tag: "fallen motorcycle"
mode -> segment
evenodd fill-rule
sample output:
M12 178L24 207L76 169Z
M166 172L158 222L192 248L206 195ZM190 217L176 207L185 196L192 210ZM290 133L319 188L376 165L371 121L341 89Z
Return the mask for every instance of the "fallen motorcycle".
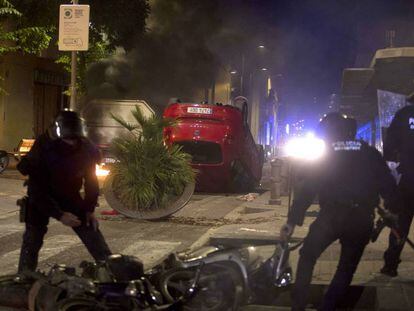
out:
M167 259L144 274L141 262L130 256L114 255L104 263L91 263L85 262L81 265L82 271L81 278L88 280L94 280L95 292L89 291L89 297L85 299L85 294L73 296L69 299L60 301L58 310L66 311L89 310L93 305L93 310L184 310L189 311L198 310L221 311L237 310L243 305L257 302L262 300L265 293L276 294L271 290L282 291L287 290L292 280L292 272L289 262L289 253L300 246L301 242L294 245L287 243L240 247L206 246L191 252L173 253ZM260 248L271 248L270 256L261 256Z
M57 310L61 311L102 310L120 311L125 310L204 310L217 311L238 310L241 305L261 301L264 293L287 289L292 280L292 271L289 264L289 253L301 244L280 243L276 245L237 247L207 246L191 252L173 253L159 265L144 273L142 264L136 257L120 255L112 255L104 262L83 262L80 267L82 272L77 275L75 269L61 265L56 265L46 274L38 273L20 276L13 279L4 279L4 283L0 282L0 300L8 300L14 303L27 304L30 310ZM269 248L267 257L261 255L260 248ZM13 287L14 294L4 298ZM3 305L15 307L3 301Z
M142 263L135 257L119 255L112 255L105 262L95 263L85 262L81 264L81 274L77 275L74 268L63 265L54 265L47 274L27 272L19 275L4 277L0 280L0 308L5 307L36 311L79 311L84 310L107 311L125 311L180 310L183 303L192 296L195 291L195 283L189 286L188 291L174 302L166 302L144 273Z
M301 242L293 246L289 243L271 244L264 246L231 247L219 246L209 246L203 247L193 252L187 253L172 254L163 264L153 269L153 274L158 275L158 287L163 296L168 302L172 302L185 293L189 285L193 283L197 275L199 276L196 285L196 294L184 305L183 310L238 310L239 306L261 300L264 293L272 289L280 289L290 286L292 279L292 270L289 264L289 253L300 246ZM260 255L260 247L274 248L271 255L267 258ZM159 274L159 270L165 271Z
M155 277L150 274L144 274L142 263L136 257L116 254L109 257L106 261L97 263L85 262L81 263L80 267L82 271L79 277L68 268L57 266L56 270L61 272L61 276L66 275L63 279L56 276L56 271L53 278L49 277L49 281L46 285L42 285L35 297L34 305L38 307L33 310L56 310L63 311L98 310L122 311L181 310L181 306L195 294L198 276L181 296L173 301L167 301L155 287L150 279Z

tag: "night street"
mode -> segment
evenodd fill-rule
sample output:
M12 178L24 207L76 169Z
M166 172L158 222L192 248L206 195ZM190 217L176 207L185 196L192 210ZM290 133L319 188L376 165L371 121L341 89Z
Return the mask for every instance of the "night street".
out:
M414 74L414 0L21 0L0 0L0 311L283 311L414 311Z
M242 241L276 241L280 226L284 223L287 213L287 197L282 197L282 206L268 205L268 191L250 202L237 200L238 195L195 194L188 205L167 221L141 221L129 219L122 216L110 216L100 217L101 227L111 249L115 252L137 256L144 261L145 267L149 268L160 261L171 252L200 247L209 243L228 243L236 245ZM400 269L401 274L399 278L390 279L379 274L382 263L382 254L387 244L387 233L385 229L377 242L368 245L354 278L353 285L367 286L365 297L358 304L370 306L374 303L382 306L382 310L407 310L408 305L412 306L414 270L413 250L407 246L402 254L403 263ZM2 274L12 273L16 270L23 227L18 221L15 200L23 194L22 180L7 178L0 178L0 238L3 245L0 254L0 262ZM41 252L39 268L48 271L51 264L58 263L76 267L83 260L91 260L83 245L71 230L52 220ZM315 290L313 300L317 301L320 297L318 286L327 286L335 272L341 244L335 243L324 252L315 267L313 279ZM317 205L312 205L304 226L297 228L294 237L302 238L307 234L310 223L314 220ZM283 296L281 307L264 307L252 306L245 310L287 310L283 306L287 298ZM298 259L298 251L291 252L291 264L295 269ZM102 198L97 213L109 208ZM3 173L8 177L16 177L14 170Z

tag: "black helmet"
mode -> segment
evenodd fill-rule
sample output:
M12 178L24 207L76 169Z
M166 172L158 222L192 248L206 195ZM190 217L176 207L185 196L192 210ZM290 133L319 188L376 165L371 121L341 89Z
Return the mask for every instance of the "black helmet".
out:
M84 121L76 112L67 110L63 110L65 111L60 111L55 120L54 127L54 131L57 138L78 138L85 137L86 133Z
M346 140L351 140L355 138L357 128L357 124L355 119L346 116L340 113L333 112L324 116L320 122L317 130L318 136L325 140L331 141Z

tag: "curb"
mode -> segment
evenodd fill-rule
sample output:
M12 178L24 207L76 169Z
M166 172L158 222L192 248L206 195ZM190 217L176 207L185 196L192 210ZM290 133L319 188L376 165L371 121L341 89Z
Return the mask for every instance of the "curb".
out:
M276 207L271 205L259 203L258 200L260 201L269 195L270 191L266 191L258 196L252 201L241 201L240 205L231 211L226 214L223 219L230 221L237 221L237 225L243 226L244 223L247 224L253 220L258 220L262 219L264 220L258 223L267 223L270 219L275 218L277 219L276 210L279 208L285 208L285 206L278 206ZM234 226L234 224L225 224L210 229L205 233L196 241L190 246L189 250L191 251L206 245L210 244L211 240L218 231L220 231L220 228L227 226ZM255 209L254 205L258 205L257 210L260 210L256 213L245 213L246 209ZM268 240L272 241L276 239L276 235L274 236L270 234ZM234 240L240 240L240 238L235 237ZM266 238L260 238L260 240L266 240ZM232 238L227 237L228 241Z

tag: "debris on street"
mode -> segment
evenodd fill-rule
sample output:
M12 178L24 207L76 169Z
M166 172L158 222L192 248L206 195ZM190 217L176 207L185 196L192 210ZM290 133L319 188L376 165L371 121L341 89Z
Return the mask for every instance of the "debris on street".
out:
M250 202L256 199L259 195L259 193L247 193L249 194L238 196L237 198L238 200Z

